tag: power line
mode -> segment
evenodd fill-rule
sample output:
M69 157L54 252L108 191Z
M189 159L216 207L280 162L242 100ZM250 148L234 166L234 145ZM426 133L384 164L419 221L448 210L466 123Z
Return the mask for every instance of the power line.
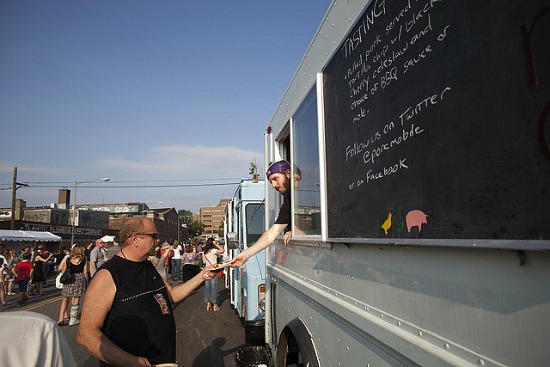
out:
M104 183L100 185L82 185L78 188L98 188L105 189L138 188L174 188L197 187L227 186L240 184L242 178L225 178L215 179L195 180L130 180L112 181ZM47 188L68 187L74 185L74 181L25 181L24 184L31 188ZM0 188L0 190L11 190L11 186L4 188ZM211 182L213 181L229 181L227 182ZM156 183L165 183L163 184L154 184Z
M167 180L163 180L159 179L155 180L110 180L108 184L119 183L141 183L146 182L144 183L161 182L190 182L213 181L239 180L240 183L241 178L229 177L231 178L216 178L196 179L192 179L184 180L180 179L176 180L175 179ZM74 184L74 181L24 181L25 183L30 184L67 184L69 185Z
M113 185L109 184L97 185L85 185L79 186L79 189L84 188L91 188L110 189L133 188L173 188L196 187L223 186L237 185L241 182L236 180L236 182L216 183L207 183L185 184L159 185ZM39 185L37 186L28 186L33 188L56 188L61 185ZM70 186L69 184L64 186Z

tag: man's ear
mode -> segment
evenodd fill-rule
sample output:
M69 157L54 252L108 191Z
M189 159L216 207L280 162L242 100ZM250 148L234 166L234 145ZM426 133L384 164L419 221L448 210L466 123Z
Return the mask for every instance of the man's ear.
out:
M285 174L288 179L290 180L291 176L291 172L290 169L288 169L284 171Z

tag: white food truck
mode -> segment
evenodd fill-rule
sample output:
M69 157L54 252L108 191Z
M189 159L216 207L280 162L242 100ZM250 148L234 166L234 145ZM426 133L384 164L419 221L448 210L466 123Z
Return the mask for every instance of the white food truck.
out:
M366 0L332 1L265 133L265 164L286 158L301 179L292 183L292 240L286 248L280 238L266 250L267 274L266 344L275 366L550 366L550 99L550 1ZM275 221L283 198L266 184L266 229Z

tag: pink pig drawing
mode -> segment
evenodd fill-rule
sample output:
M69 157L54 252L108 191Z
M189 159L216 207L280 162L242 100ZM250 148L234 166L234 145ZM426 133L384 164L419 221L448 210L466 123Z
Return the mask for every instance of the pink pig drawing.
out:
M421 232L422 224L427 224L427 215L423 212L419 210L413 210L409 212L408 212L406 216L406 222L409 234L411 232L411 228L417 225L419 234Z

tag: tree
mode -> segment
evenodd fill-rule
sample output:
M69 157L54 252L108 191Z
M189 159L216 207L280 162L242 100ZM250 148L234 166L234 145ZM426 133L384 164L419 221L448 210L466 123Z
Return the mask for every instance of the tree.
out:
M187 210L180 210L178 211L178 215L180 218L180 223L183 224L188 224L192 221L193 217L193 213L191 211Z
M205 225L203 223L196 221L191 221L193 222L189 224L188 229L189 237L191 238L202 235L203 234L205 229Z
M178 215L180 219L180 239L186 241L203 234L205 229L205 225L203 223L193 220L193 213L188 210L179 210Z
M188 210L178 210L179 224L180 222L179 231L180 237L179 237L182 241L186 241L194 237L194 235L196 228L191 229L193 222L193 213Z

